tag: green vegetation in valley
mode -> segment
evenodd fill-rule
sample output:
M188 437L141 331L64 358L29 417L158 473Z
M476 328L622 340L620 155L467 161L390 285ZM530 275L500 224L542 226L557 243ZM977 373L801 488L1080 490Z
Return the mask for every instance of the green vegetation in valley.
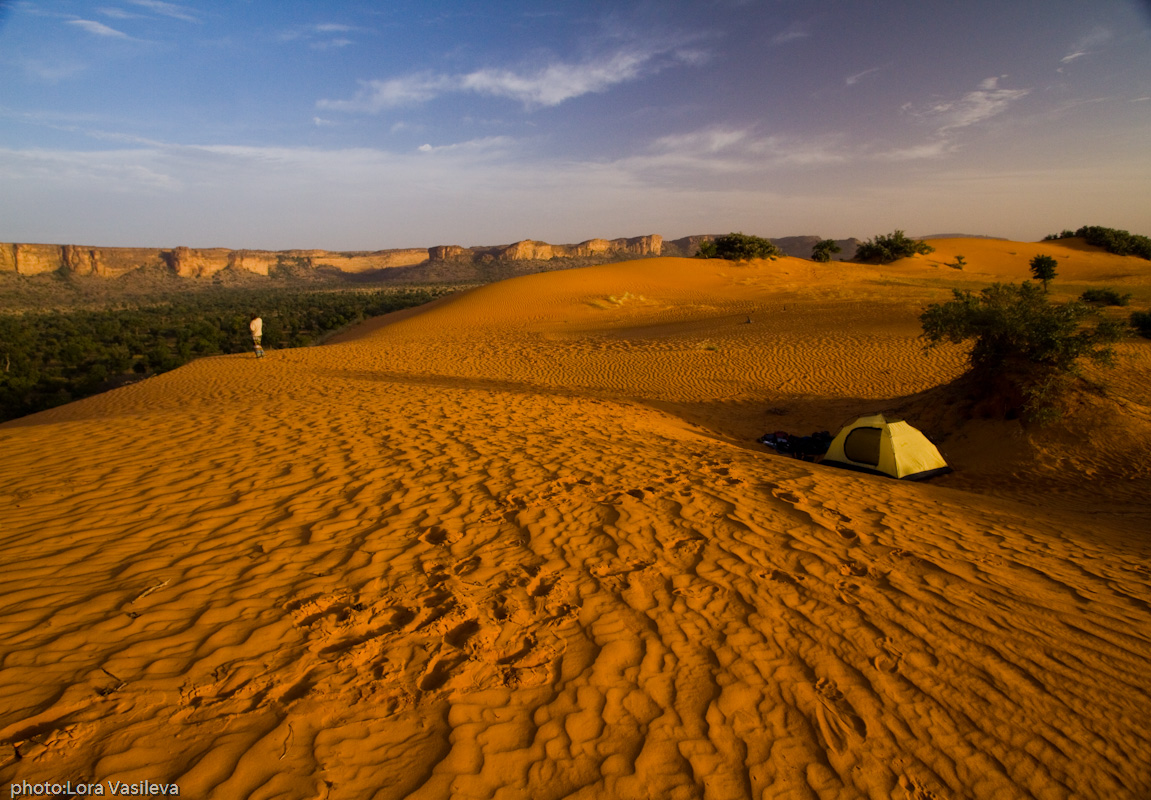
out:
M1048 241L1069 238L1082 238L1090 245L1102 248L1111 253L1119 255L1132 255L1151 260L1151 238L1143 235L1132 234L1127 231L1098 226L1084 226L1075 231L1067 229L1058 234L1050 234L1043 241Z
M241 289L228 292L186 294L161 304L140 305L130 308L0 314L0 421L20 417L175 368L203 356L251 352L252 342L248 326L253 313L263 317L263 345L267 350L310 345L333 332L364 319L425 303L454 290L450 287L419 287L366 291L296 291L285 289Z
M934 252L934 248L925 242L908 238L902 230L897 230L887 235L878 235L859 244L853 259L858 262L884 264L893 262L899 259L918 254L929 254Z

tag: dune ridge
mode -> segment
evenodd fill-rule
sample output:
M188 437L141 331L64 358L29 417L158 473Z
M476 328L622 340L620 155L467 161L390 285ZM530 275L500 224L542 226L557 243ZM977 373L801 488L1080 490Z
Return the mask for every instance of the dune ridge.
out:
M8 579L0 589L0 781L92 778L176 782L185 796L339 798L1144 797L1151 789L1151 544L1146 500L1115 514L1107 481L1080 473L1064 507L1029 492L1027 463L1006 494L961 473L928 485L907 485L768 455L745 435L927 392L962 373L962 350L920 351L915 310L956 281L1013 278L1031 246L1020 243L958 244L979 277L933 266L950 245L939 239L936 254L880 268L786 260L739 265L665 258L518 278L363 325L325 347L205 359L153 379L1 426L0 559ZM1122 432L1144 446L1148 349L1127 343ZM1151 280L1127 260L1087 253L1067 273L1084 282L1121 272L1146 304ZM1149 497L1151 471L1132 457L1121 496Z

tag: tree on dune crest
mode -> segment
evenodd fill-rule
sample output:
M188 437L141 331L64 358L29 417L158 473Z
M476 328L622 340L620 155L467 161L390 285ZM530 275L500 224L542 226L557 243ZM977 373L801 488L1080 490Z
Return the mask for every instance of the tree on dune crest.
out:
M719 237L713 241L701 243L697 255L700 259L717 258L734 261L744 261L759 258L776 258L784 254L768 239L736 232Z
M1080 375L1079 363L1083 358L1107 367L1114 366L1114 345L1123 335L1125 326L1119 321L1100 319L1093 327L1084 324L1087 319L1098 316L1098 312L1079 300L1056 305L1048 302L1046 291L1030 281L1021 285L995 284L974 295L969 291L953 290L953 300L929 305L920 317L927 350L946 342L956 343L974 342L968 357L974 384L986 399L998 402L1008 417L1020 416L1027 421L1044 422L1058 416L1054 402L1071 377Z
M825 263L830 261L832 254L841 252L842 248L833 239L823 239L814 244L811 260L818 262Z
M890 263L899 259L918 254L928 254L934 252L934 247L921 240L915 240L906 236L903 230L897 230L887 235L878 235L858 245L854 261L883 264Z

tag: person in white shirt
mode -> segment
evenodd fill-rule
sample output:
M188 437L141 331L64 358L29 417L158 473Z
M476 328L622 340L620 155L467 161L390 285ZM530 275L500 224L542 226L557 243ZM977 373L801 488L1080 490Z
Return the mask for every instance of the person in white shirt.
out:
M262 334L262 329L263 325L261 316L253 315L249 326L253 339L256 357L259 358L265 356L261 344Z

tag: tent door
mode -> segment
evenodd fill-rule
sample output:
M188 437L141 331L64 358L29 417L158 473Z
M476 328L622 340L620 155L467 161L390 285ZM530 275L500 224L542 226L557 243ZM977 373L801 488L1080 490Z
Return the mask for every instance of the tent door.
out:
M878 466L880 453L881 429L872 427L860 427L851 431L847 436L844 442L844 454L850 460L857 463Z

